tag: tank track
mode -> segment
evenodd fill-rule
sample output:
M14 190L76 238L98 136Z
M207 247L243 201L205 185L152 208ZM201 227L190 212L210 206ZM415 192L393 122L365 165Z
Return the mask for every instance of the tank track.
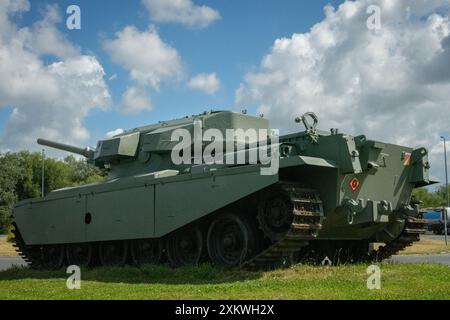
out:
M374 250L369 256L369 261L374 262L380 262L391 257L396 254L410 246L415 242L420 241L420 235L426 233L425 223L425 219L411 218L407 218L403 232L394 240L381 247L377 250Z
M308 251L311 241L315 241L318 233L322 227L321 223L324 216L322 201L318 192L314 189L306 188L299 184L288 182L282 182L277 185L289 196L292 206L292 214L293 218L290 226L283 238L273 243L261 252L252 258L242 263L240 267L247 270L255 270L273 268L289 265L300 262L309 263L313 261L320 261L321 251L310 252L318 259L312 260L310 255L305 259L299 258L298 254L305 251ZM358 261L365 262L380 262L389 258L410 246L415 242L420 241L420 235L426 233L425 224L425 220L411 217L406 219L404 230L397 238L366 255L361 257ZM13 223L14 246L19 255L34 269L44 269L42 251L40 246L27 246L22 237L20 231L15 223Z
M305 188L295 183L283 182L278 185L289 195L292 205L292 211L293 219L289 229L284 237L248 261L242 264L241 268L252 270L289 264L294 261L294 256L304 247L308 246L310 240L314 240L322 227L321 220L324 215L322 202L318 193L316 190Z
M42 253L39 247L35 247L27 246L25 243L17 226L16 223L13 223L13 228L12 232L14 236L14 242L13 246L19 255L31 268L35 269L39 269L42 267L41 262Z

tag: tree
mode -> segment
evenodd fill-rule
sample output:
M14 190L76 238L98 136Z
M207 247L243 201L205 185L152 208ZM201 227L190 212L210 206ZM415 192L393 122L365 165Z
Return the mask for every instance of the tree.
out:
M85 159L78 160L73 156L71 155L64 158L64 163L68 166L71 171L70 174L70 181L76 185L81 185L98 181L102 180L107 174L107 172L89 164Z
M421 207L424 208L433 208L440 207L444 205L445 201L440 192L439 191L433 192L428 191L426 188L418 188L413 191L413 195L415 199L421 201Z
M439 188L436 192L436 193L439 197L441 200L441 205L439 206L447 206L447 196L446 187L447 186L443 185L439 187ZM450 190L450 185L449 188Z
M0 154L0 232L5 230L8 226L10 221L11 210L17 201L19 201L30 198L36 198L41 196L42 170L42 154L23 151L16 153L12 153ZM81 185L103 180L106 175L106 171L103 171L87 163L85 159L77 159L72 156L68 156L62 161L50 158L45 159L44 191L46 195L53 190L65 187Z
M9 217L11 213L11 210L14 204L17 200L16 186L17 182L22 178L24 172L22 168L14 164L15 162L11 155L6 157L1 157L0 160L0 231L4 231L5 227L9 224Z

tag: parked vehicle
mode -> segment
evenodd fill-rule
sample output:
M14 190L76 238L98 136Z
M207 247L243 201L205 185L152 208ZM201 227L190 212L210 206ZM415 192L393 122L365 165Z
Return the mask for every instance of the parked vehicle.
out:
M260 161L240 163L174 163L171 154L178 142L171 139L173 131L181 128L194 133L193 145L199 143L200 156L208 147L211 140L195 134L197 126L224 134L226 130L270 129L268 119L230 112L207 112L200 115L164 122L127 131L107 140L99 141L96 149L75 147L39 139L40 144L83 155L96 166L109 169L109 176L106 182L52 191L46 198L25 200L17 204L13 211L15 239L20 254L36 268L55 269L65 264L90 265L97 263L105 265L122 265L126 263L159 263L165 256L173 266L195 264L205 259L219 265L252 268L271 267L302 259L316 262L328 257L331 261L350 262L371 259L379 261L389 257L420 239L419 235L424 232L424 220L419 219L419 204L411 200L412 189L436 183L429 175L428 151L424 148L412 148L371 140L362 135L352 136L336 130L322 131L317 129L317 117L311 112L295 120L305 126L306 130L280 137L270 157L279 164L279 169L269 175L260 172L267 165ZM259 151L276 139L267 134L250 143L244 138L245 154L255 149ZM380 248L369 253L370 243L385 243ZM182 149L183 157L199 160L195 155ZM219 143L235 145L237 140L227 138ZM243 152L230 154L233 159Z
M450 235L450 208L438 208L430 210L423 212L423 217L426 222L427 229L437 235L442 235L445 233L444 224L446 220L448 232ZM446 213L448 219L444 219Z

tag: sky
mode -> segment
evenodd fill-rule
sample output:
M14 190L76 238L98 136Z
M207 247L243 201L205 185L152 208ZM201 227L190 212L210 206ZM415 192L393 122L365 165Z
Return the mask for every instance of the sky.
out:
M450 0L358 0L354 1L258 0L231 1L179 0L87 0L55 1L0 0L0 152L22 150L40 150L35 140L40 137L78 145L96 145L96 141L126 129L214 109L240 111L244 109L250 114L263 114L271 120L272 126L284 133L301 130L292 119L310 110L318 114L320 127L326 130L336 127L342 132L356 135L365 134L370 138L415 147L424 146L430 150L432 173L442 179L443 165L441 134L450 138ZM73 12L65 12L70 5L78 5L81 15L81 29L68 29L66 22ZM368 24L378 20L379 25Z

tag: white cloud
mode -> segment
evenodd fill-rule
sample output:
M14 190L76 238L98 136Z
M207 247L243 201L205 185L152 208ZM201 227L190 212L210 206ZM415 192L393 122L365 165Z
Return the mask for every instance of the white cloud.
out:
M177 51L161 39L155 29L151 27L146 31L141 32L132 26L128 26L116 34L116 38L105 42L104 46L114 62L122 66L129 72L132 79L136 81L141 85L148 85L158 89L161 82L167 80L175 79L181 76L182 70L182 64L181 59Z
M220 87L220 81L216 74L217 73L205 74L202 73L197 75L191 79L188 83L188 85L190 88L204 92L210 95L212 95L217 92Z
M59 12L57 5L47 5L45 15L43 19L34 23L31 28L23 28L19 31L18 36L23 38L23 41L27 49L39 55L46 54L52 55L63 59L80 55L80 49L76 46L68 41L66 37L55 27L56 24L61 22L62 18Z
M114 137L123 133L124 131L124 130L120 128L112 131L107 132L105 136L105 139L110 139Z
M270 51L264 58L258 71L248 73L236 94L236 104L254 104L271 119L274 127L290 131L300 129L292 122L295 117L307 111L313 111L318 114L321 128L338 127L343 131L355 134L365 134L369 137L411 146L424 146L429 148L434 162L433 173L440 175L441 161L437 154L442 152L439 146L439 133L449 133L450 107L450 45L449 0L433 1L408 1L361 0L345 2L336 9L329 6L325 7L326 18L306 33L293 35L289 38L277 39ZM367 12L368 5L380 5L382 26L377 32L366 28Z
M129 87L123 95L122 97L121 112L131 115L135 115L140 113L144 111L151 111L152 107L149 95L147 93L144 88L138 87Z
M12 15L18 13L25 12L30 10L30 3L26 0L0 0L0 26L1 36L4 37L8 35L12 37L12 33L16 31L14 25L11 24L8 15Z
M1 150L37 149L36 138L41 137L52 139L67 143L84 144L90 135L88 131L83 125L83 121L91 109L97 107L105 109L109 102L110 96L104 80L104 70L95 57L77 54L79 50L67 41L56 28L55 23L59 20L55 7L48 7L47 12L42 21L37 22L30 28L19 28L10 20L13 14L29 10L30 6L29 1L17 1L1 0L0 6L0 73L3 79L0 83L0 107L8 107L12 109L11 115L7 122L0 143ZM46 65L40 55L50 54L59 58L56 62ZM46 43L46 47L33 46L41 40ZM55 39L62 40L59 48Z
M202 6L195 5L191 0L142 0L148 10L151 17L154 22L173 22L182 24L191 27L203 28L220 18L219 12L207 6L202 5Z

